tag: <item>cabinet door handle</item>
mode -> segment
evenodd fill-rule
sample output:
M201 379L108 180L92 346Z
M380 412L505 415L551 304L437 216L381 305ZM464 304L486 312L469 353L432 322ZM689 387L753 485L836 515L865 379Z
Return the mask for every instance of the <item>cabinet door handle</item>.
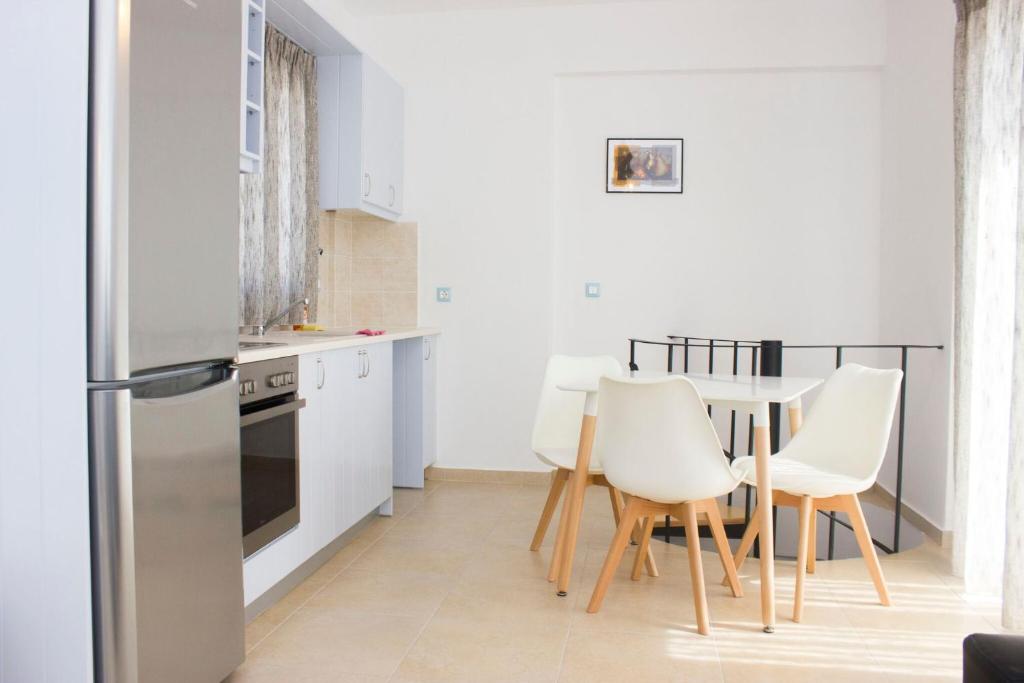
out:
M370 357L368 352L364 352L366 360L366 371L364 377L368 377L370 373L371 369L371 364Z
M323 388L326 378L326 369L322 359L317 358L317 389Z
M363 196L368 197L371 191L372 183L371 175L368 173L364 173L364 177L366 182L366 188Z
M396 198L396 190L394 184L389 186L390 197L389 202L389 206L393 206L395 202Z
M426 352L424 360L430 360L432 353L432 348L431 343L429 337L424 340L426 348Z

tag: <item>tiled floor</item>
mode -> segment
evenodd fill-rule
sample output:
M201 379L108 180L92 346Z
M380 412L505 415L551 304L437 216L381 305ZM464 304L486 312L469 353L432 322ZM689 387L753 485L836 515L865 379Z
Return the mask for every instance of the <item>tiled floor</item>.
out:
M446 681L786 681L959 681L961 640L967 632L999 630L996 606L967 603L942 551L932 543L882 560L894 602L888 609L880 606L861 560L822 562L808 581L806 614L801 625L791 622L793 562L777 562L779 627L773 635L761 633L756 563L749 562L742 571L746 597L737 599L718 583L722 573L716 554L704 553L713 635L704 638L696 633L685 547L653 542L662 577L629 581L630 549L598 615L584 612L613 529L605 490L589 490L572 588L567 598L559 598L545 578L555 528L539 553L527 549L546 491L543 487L429 481L426 491L396 490L395 517L377 519L323 568L247 627L248 658L229 683L272 682L306 683Z

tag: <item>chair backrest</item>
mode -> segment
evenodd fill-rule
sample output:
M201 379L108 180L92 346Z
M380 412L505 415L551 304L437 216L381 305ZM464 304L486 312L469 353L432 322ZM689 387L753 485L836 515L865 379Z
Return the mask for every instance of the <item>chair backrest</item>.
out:
M668 503L701 500L725 494L737 487L738 479L729 466L718 437L694 384L684 377L667 377L655 379L604 378L600 381L600 404L594 450L610 483L624 492L654 501Z
M589 378L597 379L605 375L620 376L623 368L613 356L575 357L555 354L548 361L532 434L532 447L535 451L542 448L577 448L585 400L585 393L562 391L557 388L558 384L578 379Z
M872 481L876 477L886 452L903 373L898 369L881 370L850 363L842 366L829 377L808 413L799 431L778 456L808 463L827 471Z

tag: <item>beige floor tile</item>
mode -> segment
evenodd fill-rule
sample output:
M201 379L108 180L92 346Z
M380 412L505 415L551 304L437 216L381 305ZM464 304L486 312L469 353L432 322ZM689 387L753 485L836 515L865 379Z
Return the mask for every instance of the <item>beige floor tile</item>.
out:
M662 576L629 580L635 547L628 549L598 615L585 611L615 528L605 488L588 489L568 597L559 598L546 576L558 519L557 514L539 553L527 549L548 490L545 486L428 480L423 490L396 490L394 518L375 518L320 570L247 627L248 661L229 679L231 683L359 681L600 681L604 680L713 681L958 681L962 638L969 632L998 630L998 604L963 598L963 584L948 573L948 551L930 542L881 561L894 601L890 608L880 606L862 559L818 563L818 571L807 578L805 615L800 625L791 621L795 563L782 558L776 562L778 624L775 634L762 633L757 562L751 557L741 573L746 597L736 598L720 583L723 573L717 554L705 547L702 556L712 627L711 637L697 636L686 547L654 540L651 544Z
M713 639L687 633L667 633L656 637L631 633L586 633L573 629L567 642L559 680L566 683L590 683L632 681L655 681L722 682L722 671Z
M556 680L566 637L565 628L532 629L519 627L516 623L500 624L483 624L457 617L439 616L429 623L399 667L392 679L395 683L428 682L461 683L484 683L491 681L537 683Z
M286 671L387 676L393 672L410 646L416 639L428 617L413 617L370 614L339 609L318 609L307 606L264 640L249 656L249 667L278 666Z
M424 538L397 536L388 534L376 542L351 564L351 569L357 571L412 571L450 576L456 576L460 574L472 557L474 551L469 545L447 537Z
M472 515L427 510L424 505L420 505L395 523L390 532L391 538L406 538L456 543L471 547L478 547L486 543L488 533L495 527L496 521L492 518L483 518Z
M326 564L324 566L287 594L283 598L266 610L246 626L246 646L249 651L296 612L314 595L327 585L333 577Z
M386 683L390 677L337 671L321 668L317 663L303 664L280 664L263 660L254 660L244 664L224 683Z
M520 579L499 575L490 577L478 576L460 579L443 601L438 612L438 617L446 617L493 627L506 626L510 628L531 629L538 628L545 629L560 628L564 631L569 625L573 603L571 597L558 597L554 584L549 583L542 577Z
M394 489L393 500L393 517L400 518L419 505L432 491L432 487L423 489L405 488L398 488Z
M872 662L840 664L834 662L818 663L809 663L803 659L799 653L794 653L792 659L767 661L753 653L749 653L744 659L723 659L721 663L725 683L864 683L868 681L891 681L896 679L887 678L874 668Z
M306 603L309 609L359 611L381 615L429 617L438 607L453 586L453 578L438 574L429 574L415 569L379 571L360 571L350 569L343 572Z

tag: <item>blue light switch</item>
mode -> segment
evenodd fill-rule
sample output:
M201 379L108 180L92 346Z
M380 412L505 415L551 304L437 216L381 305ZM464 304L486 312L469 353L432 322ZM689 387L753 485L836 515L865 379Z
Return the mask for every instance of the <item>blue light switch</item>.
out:
M585 285L585 298L600 298L601 292L601 287L600 283L596 282L586 282Z
M451 302L452 293L450 287L438 287L436 290L436 298L437 302L443 303L447 303Z

